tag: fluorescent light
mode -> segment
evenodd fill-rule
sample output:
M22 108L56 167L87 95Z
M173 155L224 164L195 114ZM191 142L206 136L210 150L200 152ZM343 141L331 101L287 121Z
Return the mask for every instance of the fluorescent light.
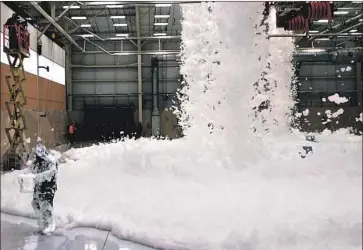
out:
M110 16L111 19L125 19L125 16Z
M348 11L335 11L334 14L337 15L345 15L349 13Z
M155 4L155 7L169 7L172 5L170 4Z
M76 17L71 17L71 19L76 20L85 20L88 18L84 16L74 16Z
M99 2L95 1L97 2L90 2L86 4L89 5L109 5L120 4L120 2L105 1Z
M90 34L84 34L79 36L84 37L86 38L89 37L94 37L94 35Z
M363 21L363 19L359 19L359 22Z
M312 52L323 52L327 50L324 49L312 48L310 49L303 50L301 51Z
M164 33L155 33L154 36L166 36L168 34Z
M357 32L357 29L353 29L348 32Z
M350 33L353 35L363 35L363 33Z
M78 9L81 7L77 5L73 5L71 6L63 6L63 9L69 9L67 8L72 9Z
M315 30L309 30L309 33L319 33L319 31Z
M113 24L113 26L118 27L125 27L128 25L126 24Z
M106 8L123 8L123 5L106 5Z
M124 37L112 37L107 39L111 40L123 40L126 38Z
M314 22L318 23L328 23L329 21L325 19L322 19Z
M171 16L169 15L155 15L155 18L168 18Z
M87 27L91 27L91 24L81 24L81 27L86 28Z
M128 37L130 35L128 34L116 34L117 37Z
M327 38L317 38L315 40L324 41L328 41L331 39Z
M166 26L169 24L167 23L154 23L155 26Z

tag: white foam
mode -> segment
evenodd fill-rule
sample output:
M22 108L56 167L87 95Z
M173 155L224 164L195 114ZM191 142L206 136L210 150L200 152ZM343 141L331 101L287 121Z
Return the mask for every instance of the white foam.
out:
M345 97L340 97L338 93L335 93L335 94L328 97L328 100L331 102L335 102L333 103L340 104L345 103L349 101L349 99Z

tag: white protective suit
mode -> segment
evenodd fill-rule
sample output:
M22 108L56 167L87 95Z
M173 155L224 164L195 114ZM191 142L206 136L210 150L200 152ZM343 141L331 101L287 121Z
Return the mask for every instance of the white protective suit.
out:
M38 218L38 223L39 229L42 233L47 234L52 233L55 229L55 224L53 212L53 202L55 193L57 189L57 179L58 165L57 161L54 156L48 153L43 145L39 144L38 143L32 153L31 158L28 162L29 167L27 172L31 173L33 176L35 185L34 186L33 199L31 204Z

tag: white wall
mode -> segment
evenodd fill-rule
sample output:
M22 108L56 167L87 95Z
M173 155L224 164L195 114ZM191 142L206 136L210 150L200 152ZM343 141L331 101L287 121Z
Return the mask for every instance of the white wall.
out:
M52 81L58 83L62 85L65 85L65 68L59 65L53 61L43 56L39 56L39 66L49 66L49 72L48 72L44 69L39 69L39 76ZM34 50L30 49L30 58L28 58L24 59L24 67L25 71L32 74L37 75L37 54ZM1 39L1 63L3 63L7 65L9 65L8 60L6 55L3 51L3 39ZM3 37L3 33L1 31L1 37Z
M39 58L39 66L49 66L49 73L44 69L39 69L39 76L60 84L65 85L65 50L50 40L50 39L43 35L41 38L42 42L42 54ZM30 34L30 58L25 59L24 62L25 71L32 74L37 75L37 39L39 31L32 26L28 24L28 30ZM14 12L3 3L1 1L0 5L1 13L0 19L1 23L1 30L2 32L3 26L8 18L11 17ZM1 62L8 65L8 61L6 55L3 51L3 34L4 33L0 32L1 36Z

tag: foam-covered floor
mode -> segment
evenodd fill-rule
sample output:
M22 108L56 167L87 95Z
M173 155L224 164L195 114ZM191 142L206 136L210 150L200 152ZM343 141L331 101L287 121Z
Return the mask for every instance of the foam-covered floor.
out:
M151 248L130 242L120 240L115 237L108 231L102 231L91 228L78 228L67 231L63 234L59 234L51 237L45 236L35 233L37 229L37 221L32 219L5 214L1 212L1 250L13 250L17 249L28 250L106 250L154 250Z
M301 250L305 249L334 250L353 250L362 248L362 137L351 135L345 130L332 134L326 132L316 135L316 142L307 141L304 135L290 129L293 101L291 54L294 49L292 41L284 38L270 41L266 39L269 32L276 32L273 13L268 20L262 20L263 4L254 2L183 4L182 62L181 71L187 82L180 92L180 108L176 110L185 135L183 139L169 141L148 139L134 140L70 150L62 155L67 161L59 167L59 188L55 198L55 212L58 223L70 226L90 226L112 231L115 236L163 249L178 250ZM32 217L31 194L20 193L17 178L21 171L1 175L1 210L8 213ZM302 146L310 146L314 152L302 157L305 153ZM263 103L266 109L257 109Z
M219 157L213 153L205 158L199 150L184 146L184 140L174 141L163 141L143 140L118 143L68 151L64 155L69 158L67 163L60 166L59 179L59 188L55 200L55 213L61 222L74 222L79 226L88 226L111 230L116 236L149 245L169 249L355 249L361 248L362 218L362 201L361 138L342 134L316 139L320 142L313 143L299 138L295 139L282 138L271 147L271 157L267 159L259 159L254 167L240 168L225 168ZM1 207L2 211L25 216L34 216L30 204L31 194L20 193L17 179L18 171L1 176ZM302 160L299 155L300 146L310 144L315 152Z

